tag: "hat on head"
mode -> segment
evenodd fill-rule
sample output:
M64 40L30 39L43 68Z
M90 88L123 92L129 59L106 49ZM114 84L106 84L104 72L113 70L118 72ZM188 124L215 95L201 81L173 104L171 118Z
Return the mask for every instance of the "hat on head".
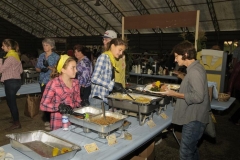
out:
M105 38L113 38L111 39L117 38L117 33L115 31L111 30L107 30L102 37Z

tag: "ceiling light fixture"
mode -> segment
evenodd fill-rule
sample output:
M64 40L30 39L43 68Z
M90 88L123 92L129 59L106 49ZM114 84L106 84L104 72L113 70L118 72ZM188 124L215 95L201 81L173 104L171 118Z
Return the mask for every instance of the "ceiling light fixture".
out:
M96 3L93 5L98 6L102 5L100 4L100 0L96 0Z

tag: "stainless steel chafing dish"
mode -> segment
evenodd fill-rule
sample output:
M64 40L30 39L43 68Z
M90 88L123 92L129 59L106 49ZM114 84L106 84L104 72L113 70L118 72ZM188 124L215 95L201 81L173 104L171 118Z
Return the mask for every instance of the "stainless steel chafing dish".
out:
M160 107L162 107L166 108L167 104L169 104L172 98L161 94L153 93L149 92L144 90L147 85L140 85L131 83L128 87L130 91L131 90L133 93L137 93L146 95L150 95L154 96L161 97L161 99L158 103Z
M96 115L91 116L90 120L82 119L75 117L77 116L71 115L69 116L69 120L70 122L83 127L83 130L84 128L87 133L88 131L88 129L98 132L100 138L102 138L102 135L106 136L113 131L121 127L124 121L127 117L128 116L124 115L121 114L108 111L105 111L105 115L108 116L113 117L120 120L112 124L106 125L101 125L91 122L91 119L95 119L103 117L103 114L98 114L99 112L95 111L99 109L95 108L97 109L92 112L97 113ZM84 112L80 111L81 109L80 108L79 113L83 113ZM93 106L92 108L94 108ZM84 111L84 108L83 109Z
M107 96L109 106L113 106L111 107L122 109L124 112L125 113L129 111L138 113L139 119L139 125L143 125L144 124L147 117L153 118L153 111L154 111L160 107L160 105L159 103L162 99L162 97L152 96L153 95L148 95L133 93L128 93L134 98L142 97L150 100L146 101L142 101L144 102L134 100L126 99L126 96L128 95L122 94L122 98L120 95L119 97L119 93L114 93L116 94L109 94L111 95Z
M70 142L62 139L43 131L39 130L35 131L32 131L20 133L7 134L6 136L10 139L10 143L13 148L26 155L36 160L65 160L73 158L78 151L81 150L81 147ZM61 152L61 149L66 148L72 149L71 150L71 151L53 156L53 148L58 148Z

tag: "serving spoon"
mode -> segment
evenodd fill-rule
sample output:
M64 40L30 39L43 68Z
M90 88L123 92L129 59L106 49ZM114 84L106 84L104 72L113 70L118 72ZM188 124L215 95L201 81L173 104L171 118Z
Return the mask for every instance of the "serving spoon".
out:
M124 89L125 93L134 101L137 100L131 96L126 89Z

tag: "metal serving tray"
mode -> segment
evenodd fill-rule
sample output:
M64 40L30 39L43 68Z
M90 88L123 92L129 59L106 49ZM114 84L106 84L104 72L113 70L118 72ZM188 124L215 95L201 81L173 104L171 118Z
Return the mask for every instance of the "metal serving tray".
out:
M107 125L101 125L91 122L91 120L80 119L76 117L71 115L69 118L69 120L70 122L92 130L102 133L107 133L112 131L116 129L121 127L123 123L123 122L127 117L128 116L124 115L121 114L108 111L105 111L105 115L108 116L115 117L113 118L121 119L113 124ZM92 117L92 119L94 119L98 118L103 117L103 114L99 115Z
M130 93L131 96L134 97L143 97L147 98L151 100L149 103L142 103L130 100L127 100L120 97L115 94L110 94L112 95L107 96L108 100L109 107L110 106L117 108L134 112L142 113L145 114L150 113L159 107L158 102L163 98L161 97L153 96L141 94L134 93Z
M13 148L26 155L35 160L65 160L73 158L77 151L81 150L80 146L77 146L77 145L70 142L62 139L43 131L39 130L35 131L32 131L20 133L7 134L6 137L10 138L10 143ZM70 149L73 150L53 157L52 155L53 149L54 147L59 149L60 150L65 147Z

